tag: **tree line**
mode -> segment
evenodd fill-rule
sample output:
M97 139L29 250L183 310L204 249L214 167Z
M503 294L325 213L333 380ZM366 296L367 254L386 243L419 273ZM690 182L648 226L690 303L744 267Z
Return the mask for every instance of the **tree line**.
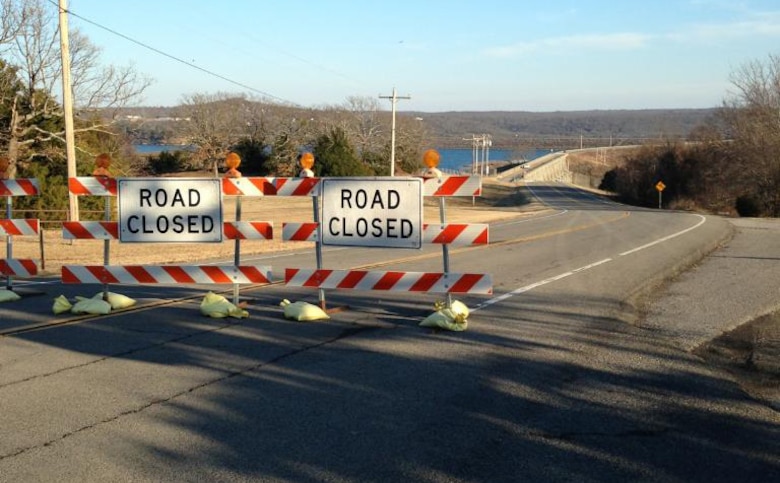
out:
M770 54L767 59L750 61L733 71L730 80L735 92L723 104L714 115L691 132L687 142L674 141L658 146L648 146L629 158L620 166L606 173L601 187L617 193L626 202L647 206L657 206L658 196L655 186L661 180L666 186L663 192L664 205L672 208L699 209L714 213L778 217L780 213L780 55Z

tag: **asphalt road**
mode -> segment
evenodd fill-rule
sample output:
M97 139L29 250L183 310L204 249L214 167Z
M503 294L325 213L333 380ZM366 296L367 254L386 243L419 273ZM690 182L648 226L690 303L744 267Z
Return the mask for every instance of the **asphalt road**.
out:
M779 413L747 396L727 375L704 364L676 339L673 331L637 324L645 295L732 236L732 224L717 217L633 209L563 186L533 185L528 188L551 208L535 216L492 224L490 246L451 250L451 271L493 274L494 295L456 297L472 308L468 331L455 333L419 328L418 324L441 295L329 291L328 306L345 308L326 322L302 323L283 320L280 299L316 301L316 292L274 286L242 292L251 314L249 319L211 319L198 314L202 287L139 287L121 291L147 304L189 296L188 300L0 338L0 481L562 481L780 481ZM387 270L441 271L441 248L429 247L422 251L355 249L325 250L325 268L357 267L387 261ZM75 288L51 284L34 285L22 301L0 306L0 332L47 322L53 296ZM313 252L264 256L274 268L314 266Z

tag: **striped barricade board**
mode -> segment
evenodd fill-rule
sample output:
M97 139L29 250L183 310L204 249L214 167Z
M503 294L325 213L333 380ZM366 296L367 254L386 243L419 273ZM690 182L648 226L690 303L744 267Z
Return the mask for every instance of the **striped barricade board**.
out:
M481 177L477 176L466 176L455 175L451 176L443 176L440 178L423 178L423 192L424 196L442 197L459 196L481 196L482 190Z
M441 273L421 272L341 270L287 268L285 272L285 282L287 286L326 289L350 289L354 290L448 293L492 294L492 277L486 274Z
M117 196L117 179L101 176L91 176L89 177L76 177L68 179L68 187L70 193L79 196L84 196L88 195L97 196Z
M277 177L244 177L242 178L222 178L222 191L224 196L313 196L319 194L320 178L299 178Z
M6 276L29 277L37 275L38 270L36 261L31 259L0 259L0 275Z
M32 236L40 234L40 223L38 219L2 219L0 222L0 236Z
M489 243L489 224L483 224L445 223L447 224L423 224L423 243L446 244L454 246L464 246L485 245ZM319 224L315 222L291 222L283 223L282 236L283 241L306 241L317 242Z
M0 196L32 196L39 195L40 191L39 181L35 178L29 178L25 179L0 179Z
M62 223L62 235L64 239L90 239L119 240L118 227L117 221L68 221ZM273 228L271 222L234 221L232 222L223 222L223 233L226 239L237 239L268 240L273 238Z
M99 284L263 284L270 283L271 277L271 267L251 265L145 265L127 265L123 266L101 265L83 266L67 265L62 267L61 277L63 283L86 284L94 283Z

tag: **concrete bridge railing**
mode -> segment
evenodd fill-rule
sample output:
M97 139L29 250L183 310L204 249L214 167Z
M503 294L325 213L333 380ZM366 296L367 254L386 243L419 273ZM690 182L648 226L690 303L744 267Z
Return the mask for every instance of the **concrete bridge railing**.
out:
M519 166L503 172L497 176L497 179L510 181L512 180L539 181L571 181L571 174L568 169L567 154L564 152L554 152L538 158Z

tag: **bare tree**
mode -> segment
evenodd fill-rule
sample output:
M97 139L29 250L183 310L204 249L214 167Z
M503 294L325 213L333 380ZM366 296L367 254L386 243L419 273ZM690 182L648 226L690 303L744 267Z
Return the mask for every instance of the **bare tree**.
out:
M369 97L349 96L344 105L344 109L349 116L349 123L344 128L352 140L352 143L359 153L379 151L382 147L386 131L383 131L380 117L381 109L379 100L375 98Z
M738 169L734 170L739 191L738 196L753 198L763 212L771 216L780 216L780 94L780 55L769 55L766 61L750 61L733 72L730 79L736 90L724 103L724 107L721 113L730 131L733 142L735 162Z
M224 93L212 94L193 94L185 96L179 110L179 116L186 119L184 131L190 143L199 148L192 158L196 168L212 169L216 178L220 162L224 160L233 145L247 133L247 128L257 129L258 125L262 123L262 114L251 108L251 103L243 95Z
M20 89L6 94L2 101L11 113L5 134L9 163L9 175L14 176L18 160L31 158L46 142L56 140L64 143L63 110L57 98L61 88L62 69L60 55L57 10L43 0L3 0L2 8L9 16L3 18L7 40L0 51L8 64L14 67ZM105 129L112 121L94 114L96 108L120 108L138 98L150 83L149 79L141 76L131 67L101 66L99 62L100 49L90 42L87 37L75 30L70 33L72 87L75 109L79 112L76 133Z

